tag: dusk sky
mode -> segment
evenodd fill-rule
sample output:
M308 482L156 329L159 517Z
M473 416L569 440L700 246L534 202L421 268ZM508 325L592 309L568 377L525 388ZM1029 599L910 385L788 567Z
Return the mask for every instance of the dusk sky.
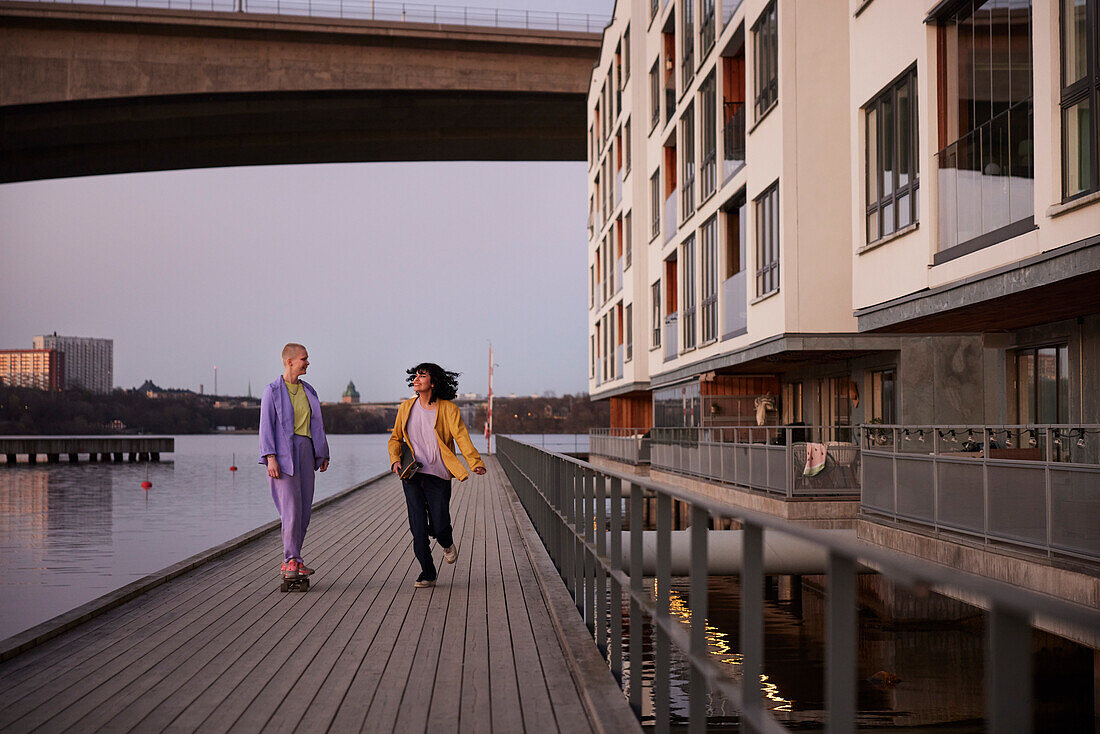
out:
M460 391L485 393L490 339L496 356L495 393L576 393L586 390L586 166L582 163L488 163L470 162L275 166L148 173L0 185L0 348L30 348L33 335L47 333L114 338L115 387L135 387L148 378L161 386L213 390L215 364L221 394L259 393L280 372L279 351L286 341L301 341L308 347L312 364L307 378L325 400L336 400L352 379L365 400L390 400L405 396L404 369L426 359L461 372ZM611 14L610 0L492 0L472 5Z

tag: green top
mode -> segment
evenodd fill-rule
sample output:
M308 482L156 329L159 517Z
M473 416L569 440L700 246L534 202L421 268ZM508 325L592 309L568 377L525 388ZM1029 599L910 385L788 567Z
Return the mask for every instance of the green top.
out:
M294 434L311 438L310 426L311 416L311 409L302 383L300 382L295 386L284 381L294 409Z

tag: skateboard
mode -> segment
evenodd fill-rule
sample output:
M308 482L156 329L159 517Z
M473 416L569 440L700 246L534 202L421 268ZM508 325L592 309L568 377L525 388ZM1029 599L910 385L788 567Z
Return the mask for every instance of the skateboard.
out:
M280 591L284 593L292 591L296 591L305 592L309 590L310 582L308 577L300 577L292 579L284 578L280 576Z

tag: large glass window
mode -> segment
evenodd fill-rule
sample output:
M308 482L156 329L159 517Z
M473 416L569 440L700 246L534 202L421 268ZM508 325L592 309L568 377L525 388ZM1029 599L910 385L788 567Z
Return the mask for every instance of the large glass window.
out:
M915 222L918 214L918 190L919 178L917 148L917 127L916 68L913 67L865 106L866 136L866 185L867 225L866 242L871 243Z
M757 119L761 118L777 100L778 82L777 6L773 0L762 13L752 28L754 47L755 111Z
M650 82L651 131L657 124L660 117L660 89L658 63L654 62L649 74Z
M695 207L694 189L695 179L694 112L694 106L690 105L681 119L680 134L682 154L681 159L682 172L681 197L681 218L684 222L694 213Z
M682 21L681 49L682 53L682 89L687 90L694 76L695 67L694 52L694 10L695 0L688 0L680 6Z
M715 74L712 72L701 85L699 94L700 108L701 142L701 153L702 159L700 172L701 184L701 196L704 201L716 190L717 126L716 111L717 103Z
M650 177L651 211L651 239L656 237L660 234L661 211L663 200L661 195L659 170Z
M633 338L632 304L627 304L625 308L625 361L632 361Z
M623 220L624 235L625 263L625 268L628 269L632 266L632 212L627 212Z
M683 281L682 288L683 307L682 311L683 333L683 346L684 350L693 349L696 345L696 273L694 253L695 247L695 236L689 236L681 246L682 274Z
M695 427L701 425L701 400L699 383L695 381L672 387L663 388L653 391L654 427Z
M971 0L953 15L940 19L938 48L940 75L938 122L940 151L937 155L939 184L939 250L933 261L939 263L1023 233L1034 227L1034 191L1032 82L1031 9L1029 0Z
M718 334L717 329L718 250L717 241L718 218L715 214L705 222L701 229L701 267L702 281L701 322L702 342L706 343L717 339Z
M1016 351L1016 396L1017 424L1065 424L1069 422L1069 385L1068 348L1065 344Z
M1062 194L1064 199L1070 199L1100 189L1100 147L1097 134L1099 129L1097 112L1100 104L1100 0L1061 0L1062 69L1061 81L1062 161Z
M756 296L763 296L779 289L779 201L777 180L767 190L755 199L756 239Z
M714 45L715 39L715 0L702 0L701 5L700 30L700 58L704 58ZM727 4L732 0L726 0Z

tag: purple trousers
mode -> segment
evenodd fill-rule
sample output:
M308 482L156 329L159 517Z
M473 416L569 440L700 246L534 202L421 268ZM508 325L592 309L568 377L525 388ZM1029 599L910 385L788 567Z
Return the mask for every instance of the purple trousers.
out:
M282 522L282 535L285 560L295 559L302 560L301 549L310 518L315 482L314 468L315 464L313 445L310 438L295 434L292 440L292 449L294 453L296 474L292 476L286 474L284 468L280 467L281 479L269 478L272 496Z

